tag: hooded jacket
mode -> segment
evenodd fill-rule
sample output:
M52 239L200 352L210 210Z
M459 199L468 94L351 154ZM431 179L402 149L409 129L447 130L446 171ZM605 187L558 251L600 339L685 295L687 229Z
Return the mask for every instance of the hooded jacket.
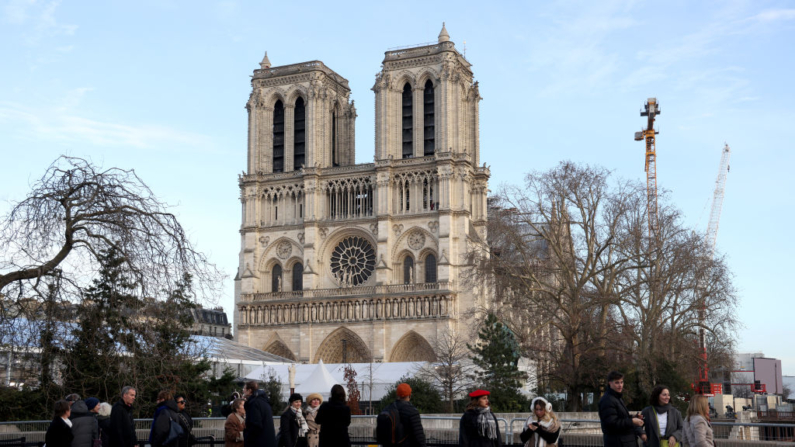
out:
M244 447L276 447L275 432L272 410L267 397L267 393L263 390L257 390L247 399L244 405L246 412L246 425L244 431Z
M175 400L167 400L160 403L156 409L150 434L150 442L152 447L162 447L169 434L171 426L171 421L179 423L178 414L177 416L178 410Z
M71 443L71 447L92 447L94 439L98 439L98 424L94 414L89 412L86 404L84 400L79 400L72 405L70 419L72 423L72 429L73 439Z

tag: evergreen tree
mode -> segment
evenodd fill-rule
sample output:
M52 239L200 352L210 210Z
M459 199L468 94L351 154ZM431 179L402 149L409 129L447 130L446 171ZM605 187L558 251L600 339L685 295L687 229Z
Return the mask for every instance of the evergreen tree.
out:
M489 314L483 326L478 335L478 342L474 345L467 345L473 354L472 359L479 369L473 378L483 387L491 392L490 402L493 411L510 412L522 411L527 409L527 398L518 391L526 377L524 372L519 371L518 366L519 355L518 350L518 345L511 331L499 321L493 314Z
M388 405L397 400L397 386L401 383L406 383L411 387L412 391L410 402L416 407L421 414L436 414L444 412L444 407L440 393L431 382L415 377L402 377L400 380L387 388L386 393L381 399L380 404L377 410L379 412Z

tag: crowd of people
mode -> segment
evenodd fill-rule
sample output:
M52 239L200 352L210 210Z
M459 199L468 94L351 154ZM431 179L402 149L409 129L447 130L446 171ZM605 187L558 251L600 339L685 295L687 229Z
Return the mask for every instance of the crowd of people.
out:
M273 411L266 392L259 389L256 380L245 383L243 397L233 396L224 426L224 447L349 447L351 443L348 431L351 421L351 412L346 403L346 394L342 385L333 385L327 403L319 393L307 395L305 406L302 394L292 393L281 416L278 433L275 428ZM599 417L605 447L637 447L639 438L646 447L676 447L684 441L691 447L710 447L714 445L707 398L698 394L692 398L685 418L671 404L671 391L664 385L655 386L650 396L650 406L632 415L623 401L624 375L614 370L607 377L608 388L599 402ZM55 403L54 418L46 434L46 447L135 447L138 443L132 410L137 391L129 386L122 389L121 399L112 406L92 397L84 399L74 393ZM408 383L400 383L396 389L397 399L383 410L377 419L379 443L387 447L426 447L426 439L418 410L410 403L412 391ZM193 422L186 410L186 396L165 390L159 393L149 435L149 444L153 447L191 447L197 440L192 434ZM476 390L468 394L470 399L459 425L459 447L503 447L498 420L490 408L489 391ZM561 424L550 403L542 397L536 397L531 403L532 413L523 426L520 438L525 447L553 447L561 445Z

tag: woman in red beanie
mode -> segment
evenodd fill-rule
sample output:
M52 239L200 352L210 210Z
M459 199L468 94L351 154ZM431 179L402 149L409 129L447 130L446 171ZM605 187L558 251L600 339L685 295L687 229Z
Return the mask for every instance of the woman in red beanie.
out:
M502 447L502 442L499 430L499 425L495 415L490 410L488 397L491 392L483 390L477 390L469 393L470 401L460 421L459 436L459 447Z

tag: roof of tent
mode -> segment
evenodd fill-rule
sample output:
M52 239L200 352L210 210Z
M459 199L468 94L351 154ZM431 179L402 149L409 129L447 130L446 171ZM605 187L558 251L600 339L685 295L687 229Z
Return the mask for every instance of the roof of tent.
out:
M351 367L357 372L356 378L363 400L380 400L388 388L404 377L412 377L427 362L390 362L388 363L350 363ZM285 387L289 390L289 363L267 363L263 366L254 370L246 376L247 379L256 380L266 380L272 370ZM305 393L318 392L325 397L329 396L331 385L325 389L308 391L304 391L304 384L313 384L309 377L318 369L318 364L296 364L295 387L298 392ZM344 375L344 369L347 364L327 364L323 367L329 374L334 383L345 384ZM371 374L373 386L372 397L370 397L369 384ZM372 375L369 371L372 366Z
M315 367L314 371L295 388L296 392L305 394L306 395L313 393L328 393L333 385L341 383L332 377L321 360Z

